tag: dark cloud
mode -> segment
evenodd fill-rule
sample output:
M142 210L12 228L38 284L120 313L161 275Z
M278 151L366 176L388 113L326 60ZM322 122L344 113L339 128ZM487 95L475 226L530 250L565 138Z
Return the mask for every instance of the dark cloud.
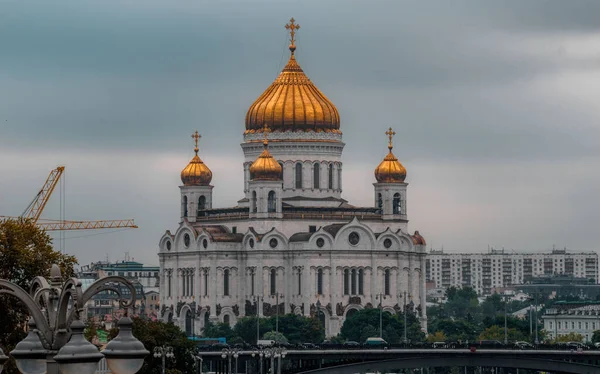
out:
M467 230L468 220L486 216L483 207L494 205L497 210L496 196L485 195L494 184L507 200L528 204L519 188L531 183L526 191L547 190L529 210L529 220L548 216L547 204L556 204L573 219L569 222L508 223L515 212L502 206L497 220L490 220L469 234L474 238L465 249L476 250L489 241L499 246L510 230L530 249L541 234L553 235L553 240L583 247L593 245L585 233L592 216L588 204L599 181L584 173L573 176L578 182L565 191L562 184L549 182L541 171L520 178L505 175L506 166L524 164L543 171L553 164L575 170L600 164L599 111L594 99L600 92L595 83L600 75L600 2L594 1L377 1L177 1L52 1L4 1L0 10L0 149L4 158L4 173L18 180L9 187L1 185L0 192L19 190L10 202L0 198L0 211L19 212L31 194L18 186L32 186L56 164L69 163L81 180L70 193L79 197L70 213L84 218L134 216L144 223L138 234L128 233L125 244L154 261L155 240L165 228L173 228L178 208L177 173L192 155L190 133L197 128L203 135L201 146L203 158L214 165L215 181L219 205L232 205L242 194L239 176L231 171L241 169L242 154L239 147L246 109L274 79L288 58L285 23L292 15L300 22L297 56L306 73L339 108L346 145L344 160L349 175L369 174L386 152L383 130L392 125L397 131L395 152L408 167L414 195L413 222L452 248L453 233ZM344 192L359 203L370 204L371 187L368 181ZM85 181L106 179L97 190L86 187ZM152 160L137 168L131 157ZM90 194L98 198L83 209ZM30 179L17 179L25 168ZM447 172L460 164L460 173ZM168 159L170 168L160 169ZM439 194L440 185L449 192ZM44 162L30 160L34 155ZM560 226L570 228L557 233ZM561 179L559 171L552 178Z

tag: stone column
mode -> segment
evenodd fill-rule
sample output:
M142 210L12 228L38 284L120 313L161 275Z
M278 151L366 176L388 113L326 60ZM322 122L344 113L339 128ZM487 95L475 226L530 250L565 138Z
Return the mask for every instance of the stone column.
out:
M304 308L303 313L304 316L310 316L310 306L311 294L316 293L316 289L311 281L317 274L311 274L311 270L308 262L305 262L302 277L303 277L302 298Z
M211 302L210 309L210 317L209 317L212 322L217 322L218 318L216 313L217 299L218 295L217 288L217 274L216 259L211 255L210 261L209 280L210 278L209 293L209 298Z

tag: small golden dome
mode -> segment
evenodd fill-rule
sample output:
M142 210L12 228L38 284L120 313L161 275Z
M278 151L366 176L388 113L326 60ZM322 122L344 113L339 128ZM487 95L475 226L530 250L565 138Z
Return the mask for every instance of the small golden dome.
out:
M386 134L389 138L389 142L388 146L389 152L382 162L378 166L374 172L377 182L382 183L403 183L406 177L407 172L405 168L398 160L392 152L393 145L392 144L392 137L396 134L390 127Z
M260 131L265 124L273 131L285 132L290 131L340 132L340 119L338 111L331 101L315 86L305 74L295 59L294 52L296 48L294 39L295 31L300 28L292 18L286 26L291 35L291 43L289 47L291 54L289 61L277 78L250 107L247 113L245 122L247 134Z
M212 179L212 173L211 171L198 156L198 139L202 136L200 136L197 131L192 136L195 140L195 155L185 168L181 171L181 179L185 187L186 186L205 186L209 185Z
M268 144L267 135L269 131L265 124L264 132L265 138L263 142L264 148L263 152L259 156L252 164L249 169L251 180L270 181L278 181L282 179L282 167L273 157L268 150Z

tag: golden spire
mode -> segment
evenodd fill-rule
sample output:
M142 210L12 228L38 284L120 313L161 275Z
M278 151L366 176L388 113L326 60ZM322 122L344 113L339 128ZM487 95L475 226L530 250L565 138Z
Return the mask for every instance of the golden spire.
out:
M197 130L191 136L195 142L195 147L194 149L195 155L185 168L181 171L181 179L185 186L204 186L209 185L212 179L212 173L211 171L198 156L198 142L201 137Z
M375 170L375 174L376 180L380 183L403 183L406 176L406 170L396 157L392 152L393 145L392 140L396 132L390 127L385 133L388 138L388 147L389 151L384 159Z
M198 142L201 137L201 134L200 136L197 130L191 136L195 141L195 146L194 151L197 156L199 150L198 147Z
M392 139L396 134L396 132L390 127L385 133L388 137L389 138L388 149L391 151L393 147Z
M295 43L295 36L296 30L300 29L300 25L295 23L295 19L292 17L289 22L289 23L285 25L285 27L290 33L290 41L291 43L289 47L290 50L293 57L296 48Z

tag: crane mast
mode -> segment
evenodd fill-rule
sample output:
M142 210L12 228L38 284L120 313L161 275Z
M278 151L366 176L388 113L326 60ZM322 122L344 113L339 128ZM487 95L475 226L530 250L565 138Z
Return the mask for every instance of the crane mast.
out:
M47 203L59 180L64 170L65 166L60 166L53 170L52 170L42 188L35 197L25 210L21 216L24 218L31 219L33 223L37 223L38 220Z

